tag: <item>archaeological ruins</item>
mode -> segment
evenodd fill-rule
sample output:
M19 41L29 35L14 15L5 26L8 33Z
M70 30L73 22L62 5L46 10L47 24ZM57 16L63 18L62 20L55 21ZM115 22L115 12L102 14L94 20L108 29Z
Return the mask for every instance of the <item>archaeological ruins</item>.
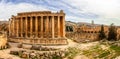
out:
M99 40L99 33L101 29L101 25L99 23L99 25L94 24L94 21L93 21L89 24L84 23L80 22L82 23L78 23L67 21L65 21L65 14L62 9L60 12L43 11L24 12L18 13L16 16L12 15L13 16L9 19L10 20L6 22L2 22L0 25L0 31L5 31L7 32L8 40L8 41L13 42L24 43L33 44L50 45L55 45L68 44L67 39L67 38L69 39L73 39L80 42L83 41L94 41ZM109 26L104 25L106 26L104 26L104 31L107 36L109 31ZM118 26L117 29L117 38L120 39L120 29Z
M77 41L77 42L85 42L85 41L96 41L99 40L99 34L101 29L101 25L98 25L98 24L94 24L94 22L92 22L90 24L85 24L85 23L82 24L81 22L80 24L77 23L77 24L70 22L69 23L66 22L66 37L70 39L74 39L75 41ZM109 31L109 26L106 25L104 25L104 32L107 37ZM120 28L119 27L117 27L117 38L118 40L120 39ZM70 30L70 29L72 29ZM72 31L71 31L72 30Z
M53 45L56 44L54 45L68 44L67 39L65 37L65 14L62 9L60 12L56 12L56 13L49 11L40 11L30 12L26 12L18 13L17 16L12 15L12 16L9 20L9 41L22 43L35 44L49 45Z

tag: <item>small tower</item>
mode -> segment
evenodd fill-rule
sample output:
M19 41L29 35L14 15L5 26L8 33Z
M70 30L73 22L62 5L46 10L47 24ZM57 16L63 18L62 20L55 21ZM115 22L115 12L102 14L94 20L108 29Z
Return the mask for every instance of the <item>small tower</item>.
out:
M94 25L94 20L92 20L91 24Z
M60 13L64 13L63 10L60 10Z

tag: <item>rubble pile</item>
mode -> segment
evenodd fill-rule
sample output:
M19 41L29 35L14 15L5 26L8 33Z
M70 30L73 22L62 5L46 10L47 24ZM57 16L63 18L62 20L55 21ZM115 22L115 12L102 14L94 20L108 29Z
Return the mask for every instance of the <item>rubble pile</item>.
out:
M45 51L47 52L41 51L34 51L30 50L32 51L24 50L20 50L16 51L10 51L10 54L16 55L22 58L29 59L61 59L65 58L65 53L67 52L63 51Z

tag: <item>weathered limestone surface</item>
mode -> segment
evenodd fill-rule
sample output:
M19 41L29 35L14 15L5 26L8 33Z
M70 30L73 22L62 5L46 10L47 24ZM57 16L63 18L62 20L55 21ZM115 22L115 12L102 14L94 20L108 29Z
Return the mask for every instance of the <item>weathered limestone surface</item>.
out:
M78 42L92 41L100 40L99 39L99 33L101 29L101 26L99 25L100 26L92 24L87 25L83 24L84 25L78 25L80 24L74 25L72 22L72 24L68 22L66 25L66 37L74 40ZM104 26L104 31L107 37L108 34L109 28L108 26Z
M7 48L7 38L5 34L1 33L0 36L0 49L4 49Z
M48 51L40 52L42 51L38 52L34 51L29 51L23 50L25 51L18 50L20 51L10 51L10 54L17 55L22 58L29 59L57 59L55 58L60 59L64 59L65 57L65 53L66 55L67 51Z

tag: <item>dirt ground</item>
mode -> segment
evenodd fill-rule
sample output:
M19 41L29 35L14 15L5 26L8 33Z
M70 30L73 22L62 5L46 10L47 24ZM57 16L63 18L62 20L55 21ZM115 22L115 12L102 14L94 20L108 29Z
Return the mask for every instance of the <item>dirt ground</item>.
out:
M9 54L10 52L10 50L17 50L17 48L13 47L12 48L1 50L0 51L0 58L9 59L22 59L17 56Z

